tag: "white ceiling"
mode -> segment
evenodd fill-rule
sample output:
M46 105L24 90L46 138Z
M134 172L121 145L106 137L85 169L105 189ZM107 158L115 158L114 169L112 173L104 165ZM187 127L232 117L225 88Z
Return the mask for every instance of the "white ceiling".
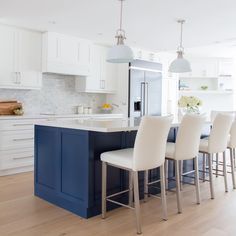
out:
M179 39L179 27L175 21L177 18L183 18L187 21L184 27L184 47L192 47L211 44L217 42L231 42L236 44L236 29L235 25L236 19L236 0L134 0L126 0L124 4L124 28L127 34L127 44L148 49L157 51L162 50L174 50L177 46ZM0 21L6 23L44 31L49 30L67 33L109 44L114 43L114 35L119 23L119 4L118 0L0 0Z

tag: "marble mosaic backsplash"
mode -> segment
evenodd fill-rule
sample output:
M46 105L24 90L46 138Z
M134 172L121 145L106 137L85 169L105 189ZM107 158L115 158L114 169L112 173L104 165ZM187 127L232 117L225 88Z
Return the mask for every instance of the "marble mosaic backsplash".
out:
M95 94L79 93L75 91L75 80L73 76L69 76L50 74L44 74L42 82L43 84L41 90L27 90L5 89L0 89L0 100L17 100L23 103L25 114L31 115L32 114L48 113L63 114L69 114L76 113L76 106L81 104L85 106L89 106L93 108L93 113L99 113L99 106L104 103L106 98L105 95L99 94Z

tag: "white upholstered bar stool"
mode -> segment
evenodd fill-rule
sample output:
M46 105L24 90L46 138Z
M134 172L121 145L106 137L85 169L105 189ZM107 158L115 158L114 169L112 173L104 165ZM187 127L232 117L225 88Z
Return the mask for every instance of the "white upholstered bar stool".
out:
M102 153L101 155L102 167L102 218L105 218L106 210L106 205L107 201L123 206L130 208L135 210L137 230L137 234L141 234L140 211L139 194L138 171L144 171L160 167L161 179L161 195L163 211L163 219L167 219L166 199L165 192L165 187L164 166L166 145L167 139L171 124L172 120L172 116L160 117L155 117L147 116L142 118L137 134L135 141L134 148L124 149ZM118 193L107 196L106 192L107 178L107 165L108 165L129 171L129 183L129 189ZM111 199L112 197L129 191L129 206L118 202ZM132 189L134 194L134 209L131 204L132 200L132 193L131 195ZM132 188L131 183L133 182L133 190Z
M228 141L227 147L230 151L230 162L231 172L233 188L236 189L235 172L234 174L235 168L235 157L236 141L236 119L234 119L234 120L231 127L230 132L230 137Z
M213 123L216 116L216 115L220 113L225 114L231 114L234 116L234 120L231 127L230 132L228 139L228 143L227 148L229 149L230 153L230 163L229 167L231 168L231 172L233 188L236 189L235 174L234 172L235 168L235 158L236 140L236 111L212 111L211 114L211 122ZM220 171L219 169L219 165L221 165L221 163L219 160L219 156L217 152L215 161L216 163L216 176L218 177Z
M214 120L210 134L208 139L203 139L200 141L199 152L204 154L208 156L209 174L210 190L211 194L211 198L214 199L214 195L213 174L213 166L212 168L213 155L216 154L223 153L223 172L225 185L225 189L226 193L228 191L227 178L227 174L226 157L225 152L227 148L228 138L231 127L234 117L232 114L226 114L220 113L218 114L217 114Z
M234 111L222 111L212 110L210 116L211 123L213 124L215 119L217 115L218 114L222 113L223 114L231 114L235 116L236 112ZM219 153L216 153L215 156L213 154L213 164L215 161L216 166L215 171L216 178L217 177L219 176L219 172L221 172L221 170L219 170L219 165L223 165L220 162L219 157ZM207 165L206 155L207 154L203 153L203 160L202 164L203 176L203 182L205 182L206 178L206 169L208 168ZM208 137L207 137L203 139L208 139Z
M205 115L185 115L183 118L178 131L176 139L176 143L167 143L166 154L166 161L171 160L175 161L175 169L176 187L177 201L178 213L182 213L182 204L180 186L180 172L179 163L184 160L189 160L194 159L195 179L196 193L197 203L200 204L200 192L199 183L198 160L198 153L201 133L205 119L206 119Z

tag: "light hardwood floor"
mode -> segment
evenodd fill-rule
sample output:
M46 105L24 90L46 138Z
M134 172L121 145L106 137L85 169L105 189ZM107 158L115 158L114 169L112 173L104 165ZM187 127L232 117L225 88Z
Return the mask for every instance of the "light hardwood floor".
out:
M33 173L25 173L12 176L0 177L0 235L29 236L62 236L66 235L81 236L97 236L136 235L134 222L133 211L127 209L121 208L108 213L108 218L104 221L98 216L87 220L81 218L38 198L33 195ZM161 220L161 205L159 199L151 199L146 203L141 203L142 219L142 225L143 235L154 236L227 236L236 236L236 190L232 190L231 180L229 175L230 191L224 194L223 178L219 178L215 180L216 194L216 200L209 200L209 192L208 183L201 183L201 190L202 201L201 205L195 205L195 194L193 186L184 186L183 197L184 206L182 214L177 214L175 193L168 193L168 204L169 220L165 222Z

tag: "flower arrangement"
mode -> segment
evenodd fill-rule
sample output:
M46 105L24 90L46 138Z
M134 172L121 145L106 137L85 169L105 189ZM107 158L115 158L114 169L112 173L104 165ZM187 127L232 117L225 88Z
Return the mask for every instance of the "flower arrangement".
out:
M182 107L186 113L199 113L199 107L202 106L202 102L199 98L192 96L183 96L179 99L178 104L178 105L181 109Z
M111 113L112 109L113 109L112 105L108 103L104 103L101 108L103 113Z

